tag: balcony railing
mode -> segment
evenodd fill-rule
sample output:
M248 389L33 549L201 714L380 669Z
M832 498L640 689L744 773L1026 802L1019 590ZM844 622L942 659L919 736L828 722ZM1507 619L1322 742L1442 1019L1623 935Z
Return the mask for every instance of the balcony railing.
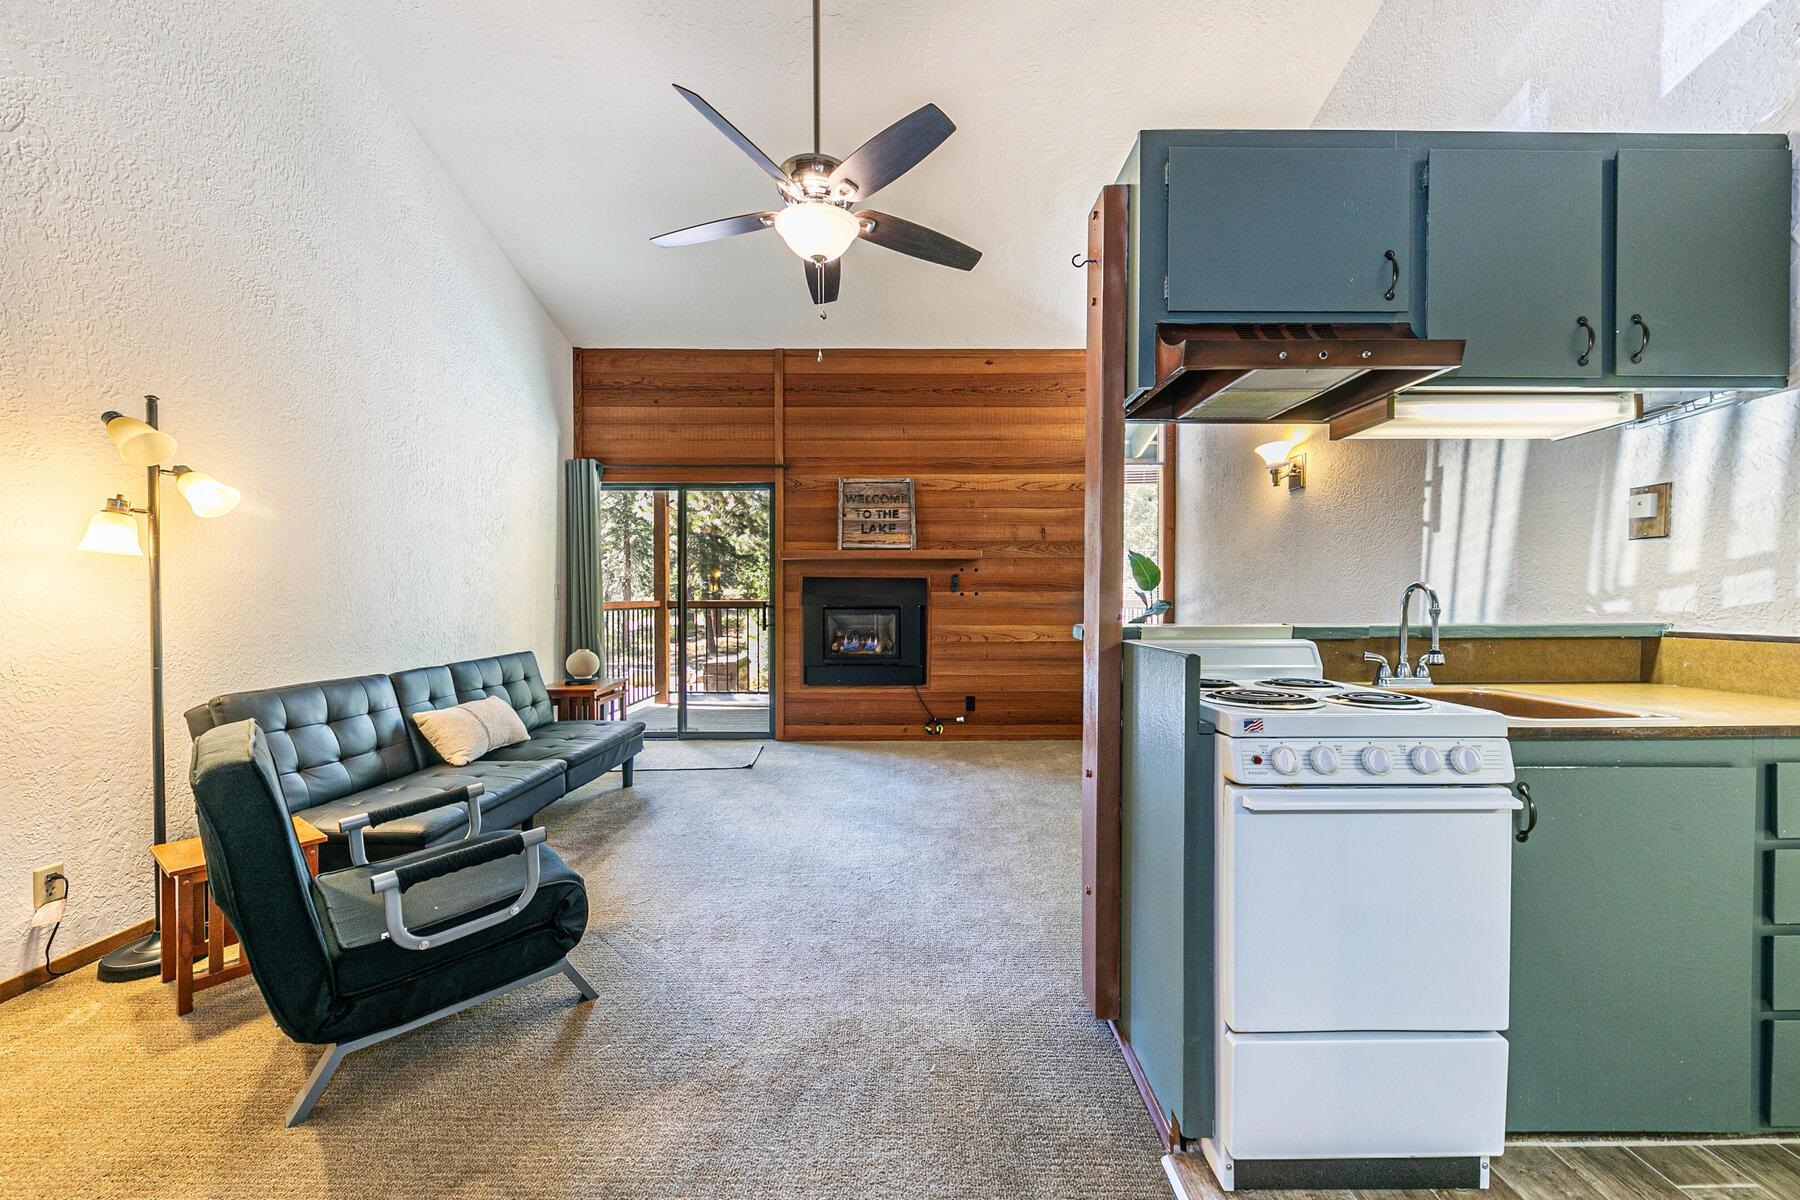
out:
M701 694L768 694L770 681L772 608L767 600L695 600L686 604L686 690L690 697ZM670 700L671 681L681 664L680 648L674 643L676 607L659 601L611 601L603 606L603 651L608 675L626 680L628 704L652 698L663 704Z

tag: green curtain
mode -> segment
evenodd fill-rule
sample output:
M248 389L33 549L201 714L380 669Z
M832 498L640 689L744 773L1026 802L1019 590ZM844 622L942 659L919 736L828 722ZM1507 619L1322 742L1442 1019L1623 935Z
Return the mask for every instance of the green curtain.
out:
M576 649L588 648L601 658L600 674L605 674L605 653L602 633L604 592L601 571L601 463L592 459L573 459L566 461L566 543L565 548L566 654Z

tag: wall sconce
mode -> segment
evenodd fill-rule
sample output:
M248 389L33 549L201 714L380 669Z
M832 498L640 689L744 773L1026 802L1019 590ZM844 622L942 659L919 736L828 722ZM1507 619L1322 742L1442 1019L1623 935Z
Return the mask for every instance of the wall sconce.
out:
M1262 458L1269 471L1272 486L1279 486L1284 478L1290 491L1304 490L1306 455L1293 453L1302 439L1290 439L1260 444L1253 449Z

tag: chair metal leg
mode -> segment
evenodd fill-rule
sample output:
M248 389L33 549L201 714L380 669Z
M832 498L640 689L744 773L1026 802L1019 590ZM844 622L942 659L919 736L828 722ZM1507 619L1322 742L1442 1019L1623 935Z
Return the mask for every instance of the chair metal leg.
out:
M580 993L584 1001L592 1001L597 999L597 991L593 986L569 960L564 959L561 965L563 973Z
M318 1061L306 1085L296 1098L287 1115L286 1126L292 1128L307 1120L318 1100L338 1068L350 1052L351 1046L344 1044L334 1044Z
M584 1000L592 1001L597 998L597 991L566 958L565 958L519 979L399 1025L375 1032L356 1039L332 1045L316 1065L308 1082L289 1110L286 1125L291 1128L307 1120L324 1090L341 1064L349 1054L401 1035L559 973L566 975L581 993Z

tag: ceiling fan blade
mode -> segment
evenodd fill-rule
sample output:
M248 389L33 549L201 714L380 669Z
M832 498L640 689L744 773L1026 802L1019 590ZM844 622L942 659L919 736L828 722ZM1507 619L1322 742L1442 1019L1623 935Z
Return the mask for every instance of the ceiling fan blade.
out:
M947 139L956 127L935 104L927 104L878 133L855 151L834 170L829 180L835 185L848 181L856 185L856 199L865 200L919 163Z
M948 236L909 221L873 210L866 210L855 213L863 227L859 236L864 240L897 252L964 271L971 270L981 258L981 252Z
M841 258L821 264L803 260L808 285L813 301L817 306L833 302L838 298L841 273Z
M757 231L772 225L772 213L751 213L721 219L661 234L650 239L654 245L666 247L691 245Z
M698 94L679 85L673 85L676 91L694 107L717 129L736 145L769 176L778 182L785 184L790 182L788 177L777 164Z

